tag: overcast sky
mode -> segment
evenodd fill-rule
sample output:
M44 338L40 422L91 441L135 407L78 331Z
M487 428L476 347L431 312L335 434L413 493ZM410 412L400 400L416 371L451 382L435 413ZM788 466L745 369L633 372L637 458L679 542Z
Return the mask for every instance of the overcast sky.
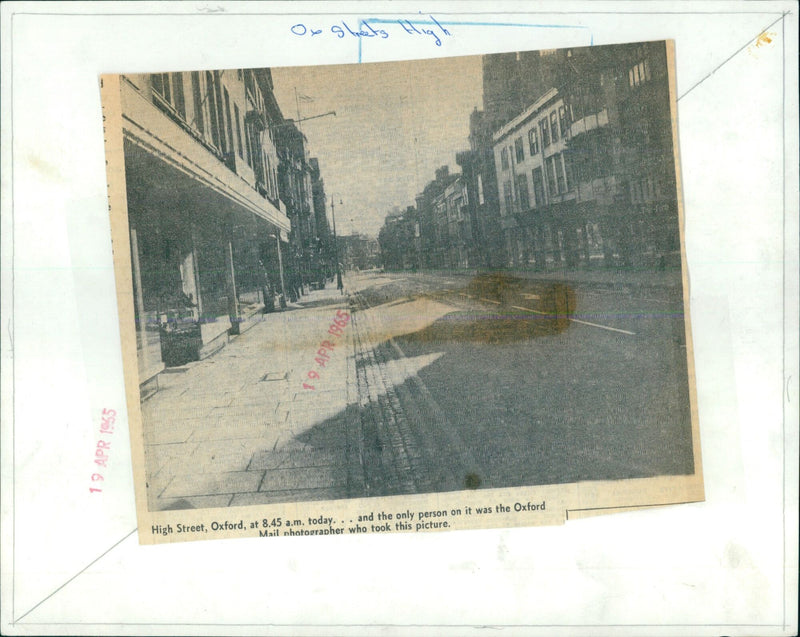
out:
M481 60L479 56L420 61L272 69L276 95L285 118L298 118L294 92L313 99L299 101L301 118L336 110L336 114L300 124L308 139L310 155L318 157L328 199L328 214L330 219L330 198L335 196L337 230L340 235L356 231L376 237L386 215L395 206L405 209L433 176L437 167L448 163L451 173L460 171L455 159L456 152L468 149L469 115L475 107L482 108Z

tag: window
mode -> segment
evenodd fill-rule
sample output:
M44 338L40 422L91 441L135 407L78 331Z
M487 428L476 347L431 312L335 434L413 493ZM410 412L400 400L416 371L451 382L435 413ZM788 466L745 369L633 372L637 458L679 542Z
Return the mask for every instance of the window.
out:
M650 80L651 76L648 62L647 60L643 60L629 70L629 83L630 87L638 86L643 83Z
M573 156L567 151L562 155L564 164L565 171L566 185L567 191L573 190L575 186L575 178L573 166Z
M569 124L567 115L567 111L565 106L560 106L558 112L560 133L562 138L566 137L568 133L568 126Z
M639 182L631 182L630 187L631 195L630 193L632 203L639 203L641 200L641 187Z
M557 141L559 137L558 130L558 125L557 114L555 110L550 113L550 123L551 137L553 142Z
M182 73L172 73L172 81L174 97L173 104L176 110L182 119L186 120L186 109Z
M245 133L248 138L248 155L251 159L251 166L255 172L256 180L262 183L265 181L265 169L262 152L261 142L259 133L252 121L245 121ZM298 192L300 192L301 184L298 182ZM302 199L302 195L298 195L298 200Z
M503 184L503 192L505 207L507 213L511 212L513 205L513 200L512 185L510 181L505 181Z
M168 112L179 115L181 119L186 120L186 109L182 75L181 73L162 73L158 74L151 74L151 86L159 104L167 107Z
M524 160L524 147L522 137L519 137L515 140L514 145L515 155L517 163L522 163Z
M153 90L163 99L168 102L171 102L171 96L169 74L165 73L158 74L151 74L151 81Z
M220 149L221 138L216 94L214 76L211 72L205 71L206 83L206 96L205 101L208 106L209 118L209 126L213 145Z
M500 157L501 161L501 166L502 170L509 170L509 165L507 148L504 147L501 151Z
M478 174L477 184L478 188L478 202L481 206L485 203L483 186L482 179L482 175Z
M202 97L202 91L200 81L200 77L198 72L192 72L191 75L192 90L194 113L194 122L198 130L204 134L203 102Z
M537 154L539 150L538 135L535 127L530 129L528 134L529 142L529 151L531 156Z
M556 180L554 169L552 162L552 156L544 163L547 181L547 185L548 193L551 197L558 193L557 189Z
M567 191L566 182L564 168L562 161L562 154L558 154L551 157L554 165L557 181L558 192L563 193Z
M214 71L213 76L214 80L212 85L215 99L214 104L216 111L215 115L218 123L218 131L219 139L218 148L223 153L227 153L229 145L225 133L224 103L222 96L222 88L219 71Z
M534 188L535 204L538 208L546 204L545 191L542 168L535 168L532 172L533 186Z
M253 157L253 149L251 143L251 138L250 134L249 125L247 121L245 121L244 128L245 139L246 149L246 160L248 164L251 168L254 168Z
M237 104L234 103L234 114L236 130L237 146L238 153L239 157L243 159L243 153L242 134L240 118L240 112Z
M252 102L254 107L258 105L257 103L256 90L256 85L253 73L251 70L247 70L244 75L244 79L246 92L248 97Z
M228 153L233 153L233 133L231 117L230 100L227 88L223 88L225 105L225 117L228 141L226 145L226 149Z
M549 129L548 124L546 119L542 119L539 123L540 134L542 142L542 147L545 148L550 145L550 140Z
M520 174L515 177L519 207L519 211L524 212L530 209L530 203L529 188L526 174Z

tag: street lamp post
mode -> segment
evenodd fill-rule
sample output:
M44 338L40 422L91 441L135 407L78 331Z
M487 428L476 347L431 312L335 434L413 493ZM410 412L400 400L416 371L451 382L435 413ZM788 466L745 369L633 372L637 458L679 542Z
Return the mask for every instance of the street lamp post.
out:
M342 275L339 257L339 248L336 230L335 211L335 202L333 196L331 198L331 204L333 228L333 233L335 253L336 265L337 289L341 291L343 290L343 286ZM342 203L340 199L340 204Z
M278 255L279 271L282 295L282 307L285 307L287 302L286 292L284 282L284 276L282 258L282 252L280 242L280 232L269 236L274 236L276 239L277 251Z

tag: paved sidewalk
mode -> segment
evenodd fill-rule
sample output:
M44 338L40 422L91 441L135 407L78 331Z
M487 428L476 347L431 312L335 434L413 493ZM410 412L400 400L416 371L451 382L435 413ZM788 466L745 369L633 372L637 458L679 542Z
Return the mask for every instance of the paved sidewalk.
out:
M153 510L217 507L290 501L332 499L348 496L354 479L353 465L358 463L346 415L348 402L354 402L351 378L354 373L350 324L339 338L327 333L338 309L347 309L347 298L331 286L308 295L285 311L252 317L258 323L229 343L224 349L207 359L165 371L159 378L160 390L142 404L148 487L148 507ZM315 360L321 342L327 340L335 344L323 368ZM319 373L319 378L311 381L306 375L312 370ZM304 381L315 389L303 389Z

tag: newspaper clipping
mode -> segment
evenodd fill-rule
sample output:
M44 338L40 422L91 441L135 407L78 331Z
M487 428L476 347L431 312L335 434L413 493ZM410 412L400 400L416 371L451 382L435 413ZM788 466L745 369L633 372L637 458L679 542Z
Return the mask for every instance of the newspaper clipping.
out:
M685 266L672 42L661 41L359 65L183 71L108 75L101 78L112 232L140 541L145 544L230 537L414 532L563 523L571 517L704 500ZM119 414L105 413L93 488L100 489Z

